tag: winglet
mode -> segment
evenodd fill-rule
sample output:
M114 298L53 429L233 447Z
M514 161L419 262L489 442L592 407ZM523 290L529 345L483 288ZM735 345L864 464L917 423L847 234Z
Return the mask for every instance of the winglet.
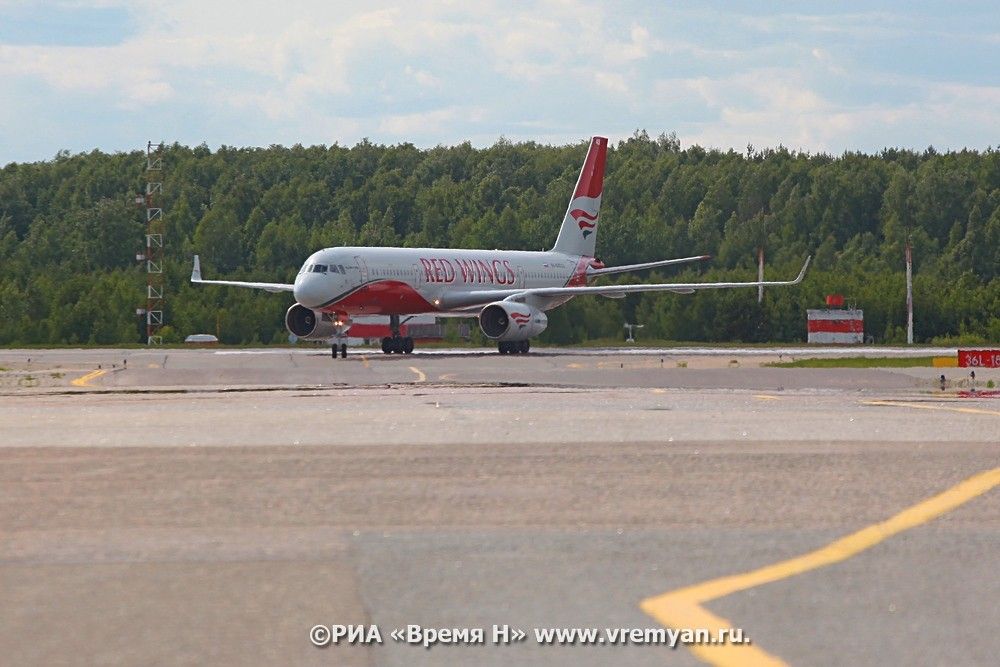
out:
M193 282L198 282L202 281L199 256L196 254L193 259L193 266L190 280Z
M797 277L792 284L799 284L803 279L805 275L811 260L811 256L812 255L808 256Z

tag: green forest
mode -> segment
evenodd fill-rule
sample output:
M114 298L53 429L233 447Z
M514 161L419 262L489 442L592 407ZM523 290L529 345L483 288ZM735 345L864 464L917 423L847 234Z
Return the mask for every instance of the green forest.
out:
M623 337L624 321L644 323L639 340L734 342L805 341L805 309L822 306L826 294L838 293L865 311L866 331L879 344L905 341L904 244L910 238L914 256L915 337L918 343L1000 342L1000 151L887 150L875 155L848 153L836 156L748 146L744 152L682 147L674 134L655 136L640 131L609 148L597 255L608 265L708 253L714 260L697 266L625 276L622 281L756 280L756 248L764 248L768 280L793 277L807 254L815 256L809 275L799 287L768 290L759 305L755 289L631 296L622 300L583 296L549 313L550 325L540 341L562 344ZM193 253L201 256L206 277L291 282L305 257L317 248L342 245L386 245L546 250L552 245L586 151L587 141L565 147L501 141L484 149L465 144L422 149L409 144L256 148L164 146L162 175L167 278L164 342L176 342L192 332L217 333L224 344L286 342L283 320L291 295L188 284ZM141 341L135 309L145 303L145 273L134 257L144 248L145 216L134 200L145 187L146 152L61 154L46 162L9 164L0 171L0 345L129 344Z

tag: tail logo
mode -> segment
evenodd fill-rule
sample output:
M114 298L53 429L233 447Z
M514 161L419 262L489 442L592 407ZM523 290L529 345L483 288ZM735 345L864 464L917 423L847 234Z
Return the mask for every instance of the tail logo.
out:
M511 312L510 316L518 326L519 329L523 329L530 321L530 314L524 313L515 312Z
M577 223L581 231L584 238L592 234L597 223L598 215L597 213L592 214L580 208L575 208L570 211L570 215Z

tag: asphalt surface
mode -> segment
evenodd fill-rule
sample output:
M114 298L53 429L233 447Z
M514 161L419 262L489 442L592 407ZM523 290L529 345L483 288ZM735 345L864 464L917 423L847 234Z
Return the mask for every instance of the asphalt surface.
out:
M958 398L965 369L947 369L949 388L937 388L938 369L782 369L757 367L768 355L663 351L639 354L554 352L519 356L443 353L398 357L357 353L343 361L310 351L31 351L0 351L0 655L6 664L695 665L703 664L690 649L635 645L539 645L533 627L660 628L639 605L654 596L780 563L872 526L1000 464L1000 400ZM791 665L990 665L999 653L1000 492L993 487L837 562L710 599L702 606L750 635L754 646ZM387 633L408 623L437 628L485 628L486 644L424 647L393 641ZM307 635L315 624L378 624L384 644L315 648ZM510 645L491 645L492 624L510 624L530 636Z

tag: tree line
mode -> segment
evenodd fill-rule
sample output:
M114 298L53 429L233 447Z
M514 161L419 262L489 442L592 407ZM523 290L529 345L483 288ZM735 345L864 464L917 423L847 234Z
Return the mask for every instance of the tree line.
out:
M920 342L1000 341L1000 155L996 149L945 152L887 149L876 155L849 152L839 156L792 151L782 147L739 152L681 146L675 136L639 132L609 148L597 254L608 265L706 253L714 260L697 266L620 277L620 281L675 280L754 280L757 250L764 249L769 280L793 276L807 254L814 254L813 268L801 287L769 290L759 305L755 289L676 295L635 294L619 301L583 296L550 313L550 325L542 340L561 344L622 337L624 321L643 323L642 337L682 341L804 341L806 308L822 307L824 295L837 292L865 311L866 332L878 342L901 342L905 336L904 246L909 239L914 251L915 338ZM464 144L420 150L411 144L248 148L167 145L163 150L167 301L165 339L174 342L193 332L218 333L224 343L281 343L287 338L282 322L290 296L188 284L192 256L199 253L208 277L291 282L303 259L317 248L342 245L546 249L552 245L588 143L559 146L501 140L486 149ZM141 340L135 309L145 304L144 269L134 261L144 244L145 218L133 200L144 187L145 152L61 154L46 162L9 164L0 171L0 344L123 344Z

